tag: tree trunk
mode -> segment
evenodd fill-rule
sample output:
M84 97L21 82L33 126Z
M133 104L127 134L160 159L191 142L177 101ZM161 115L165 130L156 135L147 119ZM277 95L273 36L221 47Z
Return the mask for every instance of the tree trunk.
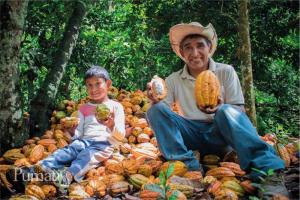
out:
M249 31L249 25L248 10L247 6L249 2L248 0L238 0L238 4L239 24L238 25L239 40L240 44L239 49L242 73L242 83L244 91L245 101L246 107L246 111L251 120L255 127L257 124L256 119L255 96L253 85L252 65L251 56L251 47Z
M51 115L51 109L50 107L53 102L55 102L56 95L63 76L64 75L67 63L69 60L76 43L79 33L80 26L83 19L86 13L85 5L80 1L76 1L74 4L74 9L72 14L69 19L60 45L53 61L52 67L49 71L45 78L45 80L36 95L31 102L30 115L31 124L32 126L30 132L30 136L39 136L48 128L49 124L49 119Z
M1 82L0 93L0 133L1 142L0 155L6 150L13 147L21 146L26 138L28 138L28 132L25 125L22 112L22 105L20 101L19 72L18 66L19 62L20 45L22 38L24 23L27 11L28 1L26 0L9 0L5 1L0 1L0 68L1 69L0 78Z

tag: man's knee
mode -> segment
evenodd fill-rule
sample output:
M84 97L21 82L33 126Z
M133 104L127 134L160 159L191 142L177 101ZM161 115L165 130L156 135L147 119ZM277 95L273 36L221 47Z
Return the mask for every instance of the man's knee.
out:
M168 105L164 102L161 102L157 103L151 106L147 112L147 116L151 121L151 119L155 118L163 113L166 113L171 110L170 109Z
M228 104L223 104L223 105L219 107L216 113L216 117L215 115L216 119L217 119L224 116L228 115L228 114L232 116L237 116L242 113L240 112L242 111L240 111Z

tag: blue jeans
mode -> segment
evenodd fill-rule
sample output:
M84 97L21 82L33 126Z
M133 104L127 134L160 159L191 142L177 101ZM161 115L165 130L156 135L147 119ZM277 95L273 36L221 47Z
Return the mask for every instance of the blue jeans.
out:
M192 150L198 150L201 156L208 154L219 154L229 147L233 148L237 153L240 163L241 168L249 172L251 168L255 168L264 171L271 169L275 170L284 168L284 161L279 158L272 147L260 139L255 129L246 114L227 104L222 105L215 114L214 120L210 122L206 122L199 120L193 120L187 119L173 112L166 103L161 102L152 106L147 112L147 117L157 139L159 148L163 156L168 160L180 160L184 162L190 170L197 170L201 167L193 155ZM252 176L257 176L257 173L252 172Z
M79 182L83 177L86 172L92 168L96 167L100 162L99 160L95 159L95 155L100 153L104 151L112 145L108 142L104 141L96 141L80 139L75 139L72 143L65 147L57 150L50 156L40 161L39 163L43 169L47 171L51 171L53 169L61 169L68 165L68 171L73 175L75 180Z

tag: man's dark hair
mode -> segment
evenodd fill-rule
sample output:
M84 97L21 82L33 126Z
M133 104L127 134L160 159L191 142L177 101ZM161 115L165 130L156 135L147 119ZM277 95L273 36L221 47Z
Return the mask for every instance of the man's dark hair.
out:
M102 67L94 65L90 67L86 72L84 77L84 81L85 81L89 78L93 77L102 78L106 80L110 80L109 74L108 73L106 69Z
M205 39L207 45L210 46L212 45L210 40L205 37L205 36L198 34L190 34L186 36L181 40L180 45L180 49L182 49L183 45L182 47L183 42L187 39L191 39L195 38L200 37L204 39Z

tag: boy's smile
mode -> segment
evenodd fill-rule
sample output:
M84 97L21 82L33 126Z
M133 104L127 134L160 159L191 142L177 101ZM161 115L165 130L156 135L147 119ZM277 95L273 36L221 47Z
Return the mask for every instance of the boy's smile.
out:
M106 100L108 99L107 93L108 95L108 89L110 86L110 80L105 81L105 79L96 77L92 77L87 79L86 80L86 86L88 94L90 99L96 103L101 103Z

